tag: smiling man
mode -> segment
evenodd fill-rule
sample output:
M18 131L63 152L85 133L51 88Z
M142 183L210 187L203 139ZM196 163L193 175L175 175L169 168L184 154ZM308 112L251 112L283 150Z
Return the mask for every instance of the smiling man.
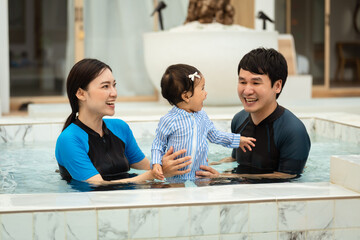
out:
M254 176L268 178L291 178L301 175L308 157L311 143L308 134L304 125L294 114L277 103L277 99L284 87L288 73L286 60L280 53L273 49L258 48L251 51L243 57L238 66L238 95L245 109L235 115L232 121L231 127L232 133L239 133L243 136L256 138L256 145L252 151L243 152L241 149L234 149L231 160L238 162L238 167L232 172L240 174L250 174Z

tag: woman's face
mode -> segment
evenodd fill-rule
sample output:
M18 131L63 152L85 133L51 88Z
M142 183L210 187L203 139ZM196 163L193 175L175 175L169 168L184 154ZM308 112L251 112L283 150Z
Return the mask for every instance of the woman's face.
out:
M87 113L93 115L101 117L106 116L110 116L114 115L115 111L115 102L117 97L116 82L111 71L107 68L102 71L100 75L90 82L86 90L78 89L83 92L78 96L80 103L80 111L82 110Z

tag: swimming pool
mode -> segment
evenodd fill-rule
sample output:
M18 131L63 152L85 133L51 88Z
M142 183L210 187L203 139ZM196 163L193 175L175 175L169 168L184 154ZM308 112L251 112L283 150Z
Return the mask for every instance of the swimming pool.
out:
M86 187L87 184L81 185L80 183L74 184L68 184L60 178L59 173L55 172L58 168L54 154L55 142L51 142L4 143L0 144L0 194L7 193L58 193L96 190L95 186L92 188ZM330 179L330 157L333 155L356 154L360 154L359 146L354 143L350 143L310 134L312 145L308 160L302 177L292 181L301 182L328 182ZM224 157L230 156L232 150L215 144L209 144L209 162L216 161ZM149 159L151 150L152 137L147 137L138 140L139 145ZM235 168L238 165L235 163L227 163L211 166L220 172ZM117 190L124 189L129 189L144 188L144 185L125 185L123 184L112 188ZM140 173L143 171L132 170L131 173ZM191 184L188 182L186 186L196 186L196 184ZM225 122L215 122L220 126ZM211 184L221 184L221 182L214 182Z
M360 191L355 191L348 187L328 182L312 182L301 183L243 184L181 188L160 188L114 191L20 194L0 194L0 234L3 239L153 239L220 239L224 240L239 239L358 239L360 235ZM6 142L11 151L18 152L19 145L30 151L21 155L28 160L33 148L39 143L39 150L46 158L55 161L52 156L47 156L45 152L54 142L61 129L62 121L46 120L22 121L21 123L14 121L7 123L0 122L0 141ZM360 145L360 120L358 116L339 114L313 114L300 116L311 136L317 136L312 142L322 142L326 145L340 141ZM152 137L157 122L152 121L124 119L130 124L137 139ZM223 130L229 129L229 119L217 118L216 122L220 120L218 127ZM349 152L344 148L345 155L352 154L353 158L360 160L359 153ZM35 159L33 163L42 166ZM306 171L312 167L309 162ZM338 156L346 161L346 156ZM23 228L19 231L19 223ZM141 148L146 152L146 146ZM20 162L17 167L22 167Z

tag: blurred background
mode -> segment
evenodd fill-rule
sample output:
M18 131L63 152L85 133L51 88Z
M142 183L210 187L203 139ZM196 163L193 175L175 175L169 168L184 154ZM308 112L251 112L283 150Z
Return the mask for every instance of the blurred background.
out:
M0 0L0 7L7 17L3 22L4 14L0 22L0 42L8 42L8 51L2 48L1 58L9 58L0 62L1 86L0 96L3 113L20 110L29 102L66 102L65 89L66 76L73 64L84 57L98 58L111 66L118 84L119 101L157 101L156 91L149 78L145 68L143 52L143 33L160 30L157 16L150 16L159 0L108 0L104 1L86 0ZM263 31L276 31L280 34L291 34L294 40L297 74L312 74L312 97L360 96L360 25L359 0L230 0L235 9L234 23L249 28ZM165 30L182 25L187 17L188 0L165 0L166 8L161 11ZM257 17L260 10L269 16L275 23L267 22L267 28L263 30L263 21Z

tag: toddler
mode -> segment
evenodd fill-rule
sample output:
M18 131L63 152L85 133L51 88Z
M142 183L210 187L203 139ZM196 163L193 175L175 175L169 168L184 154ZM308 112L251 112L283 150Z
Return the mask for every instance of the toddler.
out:
M163 75L161 82L161 91L162 95L170 104L174 106L167 114L160 119L156 132L156 136L153 142L151 152L151 165L153 173L157 179L164 179L161 160L166 152L172 145L174 152L183 149L187 150L186 155L190 155L192 163L188 167L192 170L184 175L175 175L172 179L194 179L196 171L200 170L200 165L207 165L208 144L207 139L211 142L230 148L240 148L245 152L245 148L251 151L251 147L256 146L253 142L257 141L253 138L243 137L239 134L235 134L218 131L207 115L202 109L204 100L206 99L207 93L205 90L205 79L198 69L192 66L183 64L176 64L168 67ZM186 156L183 153L179 158Z

